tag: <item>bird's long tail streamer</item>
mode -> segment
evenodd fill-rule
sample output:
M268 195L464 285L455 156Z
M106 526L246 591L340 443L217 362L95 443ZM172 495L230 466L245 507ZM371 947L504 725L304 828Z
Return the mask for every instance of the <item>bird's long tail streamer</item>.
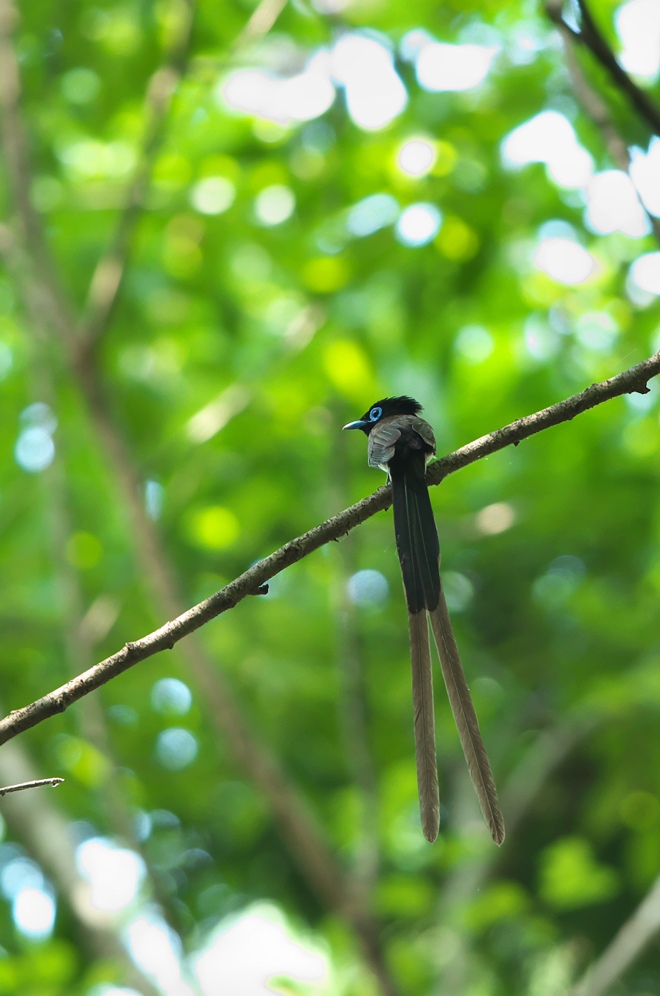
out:
M390 462L396 538L409 615L417 772L423 830L428 840L435 840L439 826L439 810L431 661L426 611L428 611L450 703L469 770L485 820L496 843L502 844L505 830L494 781L453 632L439 574L439 543L430 499L424 477L424 458L421 452L400 462L396 457Z

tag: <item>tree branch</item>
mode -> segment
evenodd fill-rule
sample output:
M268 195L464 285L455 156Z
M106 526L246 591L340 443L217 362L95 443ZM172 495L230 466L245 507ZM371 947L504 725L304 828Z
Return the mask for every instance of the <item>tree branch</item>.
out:
M2 137L9 166L10 185L18 216L17 239L6 226L0 226L0 251L6 256L10 269L16 274L33 327L53 334L68 350L71 369L85 398L103 449L110 461L133 528L133 537L145 579L161 616L179 617L182 603L176 579L154 524L148 517L140 497L139 476L123 438L113 421L111 408L103 388L92 338L84 342L75 332L82 327L69 318L70 302L58 287L49 296L45 291L48 259L34 253L24 215L31 210L37 237L46 247L42 222L22 193L29 190L29 164L19 108L19 76L12 40L16 16L11 0L0 0L0 108L4 109ZM227 741L235 759L261 792L293 860L324 907L340 915L355 936L384 996L395 996L397 988L384 958L377 920L332 851L316 819L270 749L260 740L240 709L224 676L217 672L199 641L190 639L181 650L200 690L211 728ZM269 0L263 0L262 17L251 25L248 40L266 31L279 9ZM12 144L17 141L24 154L18 163ZM259 583L247 593L265 594L265 586ZM127 237L121 267L126 264L130 241ZM11 85L7 99L2 87L5 77ZM112 309L120 279L107 306Z
M617 61L611 49L597 25L585 0L578 0L581 16L581 29L577 38L587 47L606 70L615 86L626 96L639 115L643 118L655 134L660 135L660 111L642 89L637 86Z
M578 0L581 17L580 31L576 31L563 19L561 0L552 0L545 5L549 16L562 32L567 32L573 39L586 47L606 70L613 84L628 100L654 133L660 135L660 111L642 89L636 85L617 61L611 49L593 18L585 0Z
M614 164L620 169L627 172L630 165L630 156L627 145L613 123L607 106L599 93L592 89L585 77L575 53L575 48L580 40L580 34L567 24L561 13L562 4L556 0L548 0L545 10L550 20L556 25L563 43L566 65L576 97L588 115L602 134L606 148Z
M128 643L119 651L33 703L12 713L0 722L0 744L33 727L47 718L62 712L76 701L138 663L165 649L170 649L183 638L226 611L233 608L248 595L255 594L270 579L330 541L337 540L361 523L392 504L391 488L386 484L371 495L293 540L254 565L222 589L139 640ZM525 439L552 426L568 421L587 410L615 397L630 393L648 393L647 381L660 372L660 350L648 359L605 381L592 385L580 393L545 409L521 418L470 443L436 461L427 472L427 484L436 486L448 475L510 445L516 445Z
M61 777L53 777L49 778L35 779L0 788L0 798L8 794L42 786L50 786L55 787L63 783L65 779Z

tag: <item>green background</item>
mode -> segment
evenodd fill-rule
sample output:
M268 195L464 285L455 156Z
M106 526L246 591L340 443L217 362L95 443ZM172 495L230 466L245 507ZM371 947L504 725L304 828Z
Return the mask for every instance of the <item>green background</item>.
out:
M66 333L83 336L90 279L114 234L134 171L142 166L151 113L144 96L153 74L185 32L186 5L164 2L32 2L21 5L15 36L31 170L27 185L69 314L61 324L46 290L36 235L23 236L7 168L0 193L6 223L0 289L0 516L2 705L5 711L25 705L210 594L271 551L375 489L383 478L367 468L364 438L339 430L382 394L410 393L422 401L443 453L631 366L658 348L659 305L634 306L624 290L630 260L657 247L653 236L595 235L584 228L580 195L557 188L539 163L513 173L501 167L500 143L511 130L546 108L562 110L601 170L613 166L602 133L577 102L556 31L539 6L529 3L363 3L326 15L303 1L284 7L268 34L244 35L251 4L200 0L182 79L153 142L152 177L140 192L122 288L91 357L74 365ZM268 596L248 599L203 629L196 643L150 659L0 750L2 784L26 763L34 776L64 775L66 784L21 795L22 813L6 799L3 862L22 852L39 862L58 899L53 935L32 941L15 926L7 893L1 901L0 993L83 994L104 980L131 982L126 960L113 946L122 918L94 931L75 905L74 842L95 833L141 851L148 869L138 901L156 903L181 940L184 958L200 950L222 919L266 898L281 907L298 935L323 946L333 968L329 986L281 984L284 992L366 994L383 992L350 918L320 893L300 850L254 772L243 734L263 745L307 807L305 821L362 896L391 993L563 994L603 950L660 875L660 596L659 411L655 386L649 396L615 400L454 474L433 492L450 608L510 833L497 851L481 822L438 671L436 714L443 825L434 847L421 837L416 797L406 619L389 511L274 578ZM239 66L276 66L289 75L343 31L369 29L394 46L414 27L450 43L480 23L499 30L503 47L485 84L472 93L428 93L419 87L410 63L396 61L409 96L406 110L382 131L363 132L350 121L341 92L318 121L277 127L228 110L217 97L218 82ZM434 241L417 248L401 245L389 225L364 238L345 237L346 210L378 192L439 205L445 221ZM568 221L600 263L598 276L575 288L557 283L530 264L539 227L551 219ZM648 131L585 51L578 61L628 144L647 144ZM20 432L45 426L55 442L56 460L41 473L28 473L14 457ZM395 167L402 142L421 133L439 144L435 170L415 180ZM232 181L236 198L223 214L203 215L190 202L197 183L214 175ZM297 204L287 221L268 227L258 222L254 198L272 184L288 186ZM659 993L660 959L652 949L637 960L616 992ZM390 586L384 601L358 606L347 595L350 576L362 569L381 571ZM514 36L524 29L539 41L527 64L512 58ZM490 533L480 512L503 502L510 527ZM598 2L593 12L614 46L613 3ZM180 685L157 685L174 677L193 693L189 709Z

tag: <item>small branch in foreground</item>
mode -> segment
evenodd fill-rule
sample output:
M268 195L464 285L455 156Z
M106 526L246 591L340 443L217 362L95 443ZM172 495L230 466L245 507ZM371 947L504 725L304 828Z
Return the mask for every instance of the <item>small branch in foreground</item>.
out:
M39 779L24 782L4 787L0 787L0 797L7 795L7 794L48 785L55 787L63 783L65 778L59 777Z
M392 504L391 489L388 484L361 501L288 543L253 566L218 592L141 639L127 644L118 652L28 706L12 712L0 722L0 744L33 727L47 718L62 712L76 701L136 664L165 649L170 649L180 640L224 612L235 607L243 598L257 593L269 579L329 542L338 539L379 511L386 509ZM514 422L474 441L435 462L427 472L427 484L436 486L448 475L495 452L553 426L572 419L577 415L615 397L630 393L648 393L647 381L660 372L660 350L651 357L618 375L600 383L593 384L579 394Z

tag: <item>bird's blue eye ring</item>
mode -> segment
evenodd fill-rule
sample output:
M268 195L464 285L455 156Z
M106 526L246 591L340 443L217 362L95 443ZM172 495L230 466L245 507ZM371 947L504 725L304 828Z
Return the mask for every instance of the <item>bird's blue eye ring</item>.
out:
M377 421L382 415L382 407L376 406L370 411L369 415L369 419L373 422Z

